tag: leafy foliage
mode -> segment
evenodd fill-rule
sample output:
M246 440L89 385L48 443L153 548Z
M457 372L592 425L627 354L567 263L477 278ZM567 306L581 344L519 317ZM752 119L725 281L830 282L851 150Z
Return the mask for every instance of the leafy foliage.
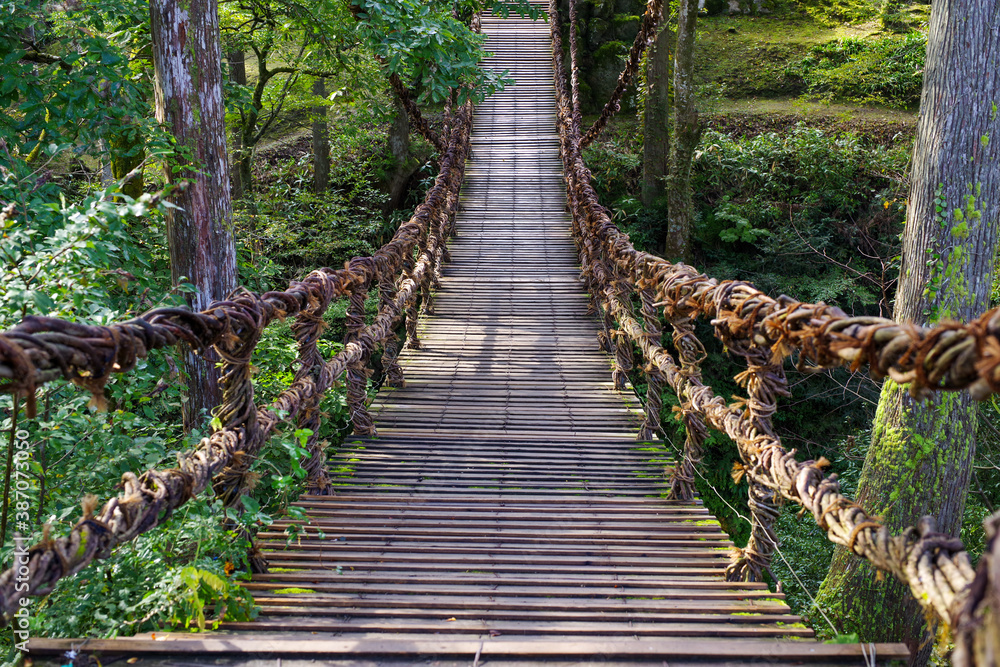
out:
M481 10L487 3L468 0L456 4L408 0L361 0L357 3L360 8L361 30L379 58L384 61L391 72L406 74L408 79L417 84L422 99L443 102L453 90L458 93L458 101L462 103L471 96L474 100L479 101L512 81L502 73L478 67L485 53L481 47L484 38L471 30L465 22L473 12ZM506 16L512 8L523 15L538 17L541 11L524 0L489 3L496 13Z
M99 8L87 3L71 14L53 16L49 5L35 0L27 0L14 11L4 11L0 20L0 59L3 75L0 79L0 139L6 144L7 160L13 160L12 151L33 160L39 148L53 144L61 147L72 142L78 152L86 151L120 127L130 125L130 118L147 116L143 105L150 83L145 76L130 69L128 56L135 31L104 32L134 15L135 6L122 2L109 3ZM53 21L58 21L59 29L55 31Z
M695 154L692 183L695 209L695 252L702 270L720 278L748 279L770 294L786 293L807 301L831 300L850 312L886 312L896 275L909 154L906 146L883 148L851 133L829 133L800 124L784 134L768 133L740 140L721 133L706 130ZM666 221L665 211L642 208L637 201L641 171L640 146L626 126L619 126L610 137L589 147L585 155L600 199L615 211L615 222L629 233L634 242L653 251L662 246Z
M255 265L272 267L285 280L321 266L339 267L352 257L371 254L395 231L382 212L387 197L378 186L393 165L387 146L384 128L350 116L341 118L340 131L331 141L331 189L319 194L312 191L312 156L307 153L294 157L280 157L261 166L258 181L260 191L236 211L237 227L251 243Z
M888 302L896 269L893 258L897 253L907 156L905 150L874 147L852 134L831 135L799 125L786 135L766 134L747 140L737 140L708 131L695 158L693 186L700 214L695 232L711 272L719 277L752 278L759 288L772 293L787 293L808 301L835 301L842 309L863 311Z
M926 35L916 32L903 35L891 35L865 39L849 38L813 47L808 56L789 68L789 73L803 77L809 93L827 99L843 99L865 104L881 104L889 107L908 108L918 105L922 88L923 69L926 50Z
M194 500L161 530L142 536L118 550L111 559L95 564L75 578L60 581L55 591L32 609L33 634L49 633L59 636L119 636L145 630L156 630L164 623L177 623L204 629L214 624L206 614L206 606L216 605L214 620L227 613L227 618L248 620L255 615L251 599L227 571L227 563L239 562L245 552L245 542L235 539L235 534L219 530L217 501Z

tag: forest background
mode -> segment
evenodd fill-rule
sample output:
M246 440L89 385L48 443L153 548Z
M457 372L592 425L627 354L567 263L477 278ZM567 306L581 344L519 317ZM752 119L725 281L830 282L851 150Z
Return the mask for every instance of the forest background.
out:
M698 21L694 68L702 130L692 161L693 225L689 261L713 278L748 280L770 294L835 304L849 313L891 316L930 6L885 0L769 0L751 6L707 0ZM0 7L0 259L0 331L30 315L48 315L97 325L120 321L157 306L183 303L192 286L172 281L163 217L171 194L161 167L176 148L153 117L148 5L130 0L12 1ZM226 115L233 178L234 224L240 285L257 292L280 289L317 266L338 267L355 255L371 255L418 204L436 172L436 149L410 130L386 76L386 25L406 26L407 47L441 63L451 27L434 3L371 2L364 5L383 22L374 30L344 1L298 4L292 0L221 1ZM170 464L210 427L204 414L186 434L180 427L185 397L180 359L169 353L154 353L129 374L110 381L102 407L70 383L53 383L40 392L38 417L15 421L10 397L0 396L0 432L26 429L35 445L30 526L0 525L3 562L9 562L14 528L37 539L73 525L85 494L108 497L123 472ZM253 616L252 600L234 583L246 574L246 544L219 523L219 501L206 496L188 504L161 529L134 540L34 605L32 635L110 636L147 630L165 622L210 628L212 604L239 619ZM850 496L870 442L880 383L845 371L805 375L789 369L793 398L783 401L775 422L786 445L815 460L826 456ZM641 75L608 130L585 154L601 199L637 246L658 253L664 250L668 201L662 179L644 189L643 136L649 124L648 81ZM611 93L645 6L638 0L581 1L583 110L595 115ZM815 598L834 549L817 526L786 508L780 520L781 552L773 567L793 607L827 636L850 636L850 627L829 627ZM271 522L300 491L304 431L287 431L257 464L261 482L230 519L249 531ZM975 558L983 547L982 521L1000 504L1000 442L995 403L980 409L976 458L961 536ZM701 495L737 544L746 543L750 525L736 508L745 506L746 486L729 474L739 455L725 436L713 434L698 482ZM286 324L268 328L253 360L258 393L266 400L291 379L295 346ZM415 61L397 64L433 124L441 124L446 90ZM344 395L336 389L324 399L322 436L334 448L350 433ZM720 347L710 348L705 379L721 396L739 393L732 376L740 370ZM344 335L344 306L329 310L320 351L339 351ZM667 442L681 446L669 399L663 412ZM503 83L498 73L478 81L481 95ZM676 25L676 6L669 6L667 29ZM639 374L633 380L640 397L646 389Z

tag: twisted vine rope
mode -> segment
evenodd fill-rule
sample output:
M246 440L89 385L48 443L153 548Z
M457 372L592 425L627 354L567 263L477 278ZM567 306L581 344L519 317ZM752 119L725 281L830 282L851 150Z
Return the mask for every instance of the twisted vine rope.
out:
M242 290L198 313L179 308L161 308L126 322L105 327L89 326L51 318L29 317L13 329L0 334L0 390L28 398L28 412L33 417L35 388L57 379L67 379L99 396L112 373L125 373L150 351L180 344L197 351L215 347L223 361L222 375L223 401L215 413L223 425L190 451L178 453L178 467L122 476L123 491L97 511L97 498L89 497L83 502L83 517L67 535L53 540L48 534L28 551L27 591L13 569L0 573L0 612L6 622L17 609L20 596L48 594L60 579L73 575L98 558L106 558L114 547L162 524L174 510L211 484L227 506L235 506L254 481L249 468L280 422L293 421L317 431L319 398L347 371L355 431L370 432L372 423L364 404L365 362L380 344L394 360L397 344L395 330L403 315L414 310L423 285L438 274L448 231L456 209L468 153L472 116L471 102L453 114L436 181L409 221L400 226L393 238L372 256L352 259L343 270L318 269L284 291L258 295ZM292 329L299 346L298 368L292 383L268 406L256 406L248 362L261 334L272 321L295 316ZM351 303L348 337L341 352L324 361L316 345L323 326L322 315L333 300L346 297ZM308 487L320 493L328 492L322 444L312 436L304 462ZM364 324L364 297L376 282L381 296L378 312L370 324ZM257 570L267 566L263 559L251 552L251 567ZM399 367L391 369L395 381L402 381Z
M866 365L873 376L908 383L911 394L919 397L934 391L967 389L978 400L1000 391L1000 309L991 310L970 323L947 322L930 328L874 317L850 317L836 307L800 302L784 295L774 300L747 282L714 280L683 264L675 264L635 249L598 202L580 152L584 143L575 122L574 100L566 81L556 0L550 0L549 11L560 142L567 190L583 277L609 327L641 349L646 368L655 368L683 402L678 410L687 430L685 452L672 481L672 495L682 498L693 492L693 477L708 426L726 433L738 446L754 509L754 538L730 570L731 577L759 578L776 543L772 525L777 497L794 502L808 510L830 539L906 583L917 601L955 632L955 665L968 665L986 655L990 665L1000 657L1000 513L988 521L989 550L974 573L961 541L937 532L930 516L896 536L840 491L836 475L825 475L826 460L798 462L794 450L785 450L770 424L779 396L788 395L782 365L791 356L801 371L848 365L853 372ZM747 388L748 396L729 405L702 383L698 367L705 353L694 341L691 323L699 316L708 319L725 347L746 359L749 368L737 378ZM681 365L660 344L649 306L659 307L674 329L674 346L679 352ZM618 282L627 277L639 294L643 308L642 323L634 316L628 294Z
M397 74L393 73L389 77L390 85L407 114L411 125L430 143L434 146L438 153L443 155L447 149L446 142L430 125L422 115L409 90Z

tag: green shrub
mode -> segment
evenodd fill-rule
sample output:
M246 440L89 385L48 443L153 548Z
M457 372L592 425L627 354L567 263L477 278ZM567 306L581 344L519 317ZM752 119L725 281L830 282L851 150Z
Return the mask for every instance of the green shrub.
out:
M858 23L870 20L876 17L878 13L878 3L870 0L795 0L798 7L815 19L826 25L836 25L844 23ZM779 6L784 3L778 2L767 3Z
M896 270L890 258L897 256L905 185L903 178L908 158L907 150L873 147L852 134L833 135L799 125L784 135L770 133L739 141L722 134L707 131L696 155L693 173L696 213L695 237L707 271L716 277L752 280L760 289L773 294L787 293L801 300L834 302L845 310L872 311L885 297Z
M813 47L808 56L787 71L802 77L809 93L828 99L843 99L860 103L872 103L898 108L908 108L918 105L922 88L922 78L926 47L926 35L914 32L904 35L896 35L865 39L849 38Z
M642 161L641 152L636 152L635 148L619 137L613 136L607 140L594 143L584 151L584 160L592 172L592 181L602 203L617 209L627 200L634 200L639 191L642 175Z

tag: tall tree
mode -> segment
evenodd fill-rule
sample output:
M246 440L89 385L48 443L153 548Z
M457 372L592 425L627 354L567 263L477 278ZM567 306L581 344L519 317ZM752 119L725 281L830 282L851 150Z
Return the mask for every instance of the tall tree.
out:
M388 196L382 211L387 215L392 211L401 207L405 198L409 182L419 170L421 162L411 154L411 145L409 137L410 125L406 111L401 102L396 98L395 103L395 117L387 135L388 145L394 164L391 170L388 170L381 186Z
M894 315L898 321L929 323L950 319L967 320L987 309L995 258L1000 197L1000 66L1000 0L939 0L933 5L903 245L902 263ZM882 388L871 440L856 499L871 514L880 515L891 529L900 530L927 514L935 515L938 531L956 536L959 531L975 447L976 408L967 392L934 395L924 401L911 398L905 386L887 379ZM857 632L863 641L906 641L914 654L911 664L925 664L932 644L919 606L899 582L878 579L870 566L838 546L821 591L821 603L839 619L845 632Z
M175 137L176 149L165 165L166 180L172 184L185 184L175 190L172 199L177 208L171 209L167 217L167 229L172 277L175 284L188 280L197 290L188 296L188 303L195 310L205 309L214 300L223 298L236 287L236 256L231 230L232 214L224 117L218 8L215 0L151 0L150 6L155 76L156 118ZM189 428L198 423L204 411L213 409L222 401L213 360L189 352L185 357L189 394L184 413L185 426Z
M245 52L239 47L228 50L227 54L230 82L240 86L247 86L247 77L245 57ZM243 133L241 127L236 127L232 134L233 161L237 164L242 164L244 148L243 143ZM237 168L232 170L231 176L232 180L232 198L238 200L243 198L247 188L243 180L241 170Z
M690 235L692 211L691 180L691 165L694 152L700 137L700 127L696 108L693 76L694 64L694 47L699 0L680 0L676 53L674 63L674 116L675 125L674 140L671 146L670 169L668 184L668 227L665 243L665 254L668 259L686 261L690 260Z
M645 76L646 84L643 120L643 175L641 199L644 206L651 207L663 192L663 180L668 174L670 143L670 47L673 35L662 23L658 36L647 51Z
M327 108L324 103L313 108L312 140L314 167L314 175L313 188L315 193L320 194L328 189L330 168L330 148L327 124ZM326 95L325 83L323 77L318 77L313 81L312 92L315 96L325 101Z

